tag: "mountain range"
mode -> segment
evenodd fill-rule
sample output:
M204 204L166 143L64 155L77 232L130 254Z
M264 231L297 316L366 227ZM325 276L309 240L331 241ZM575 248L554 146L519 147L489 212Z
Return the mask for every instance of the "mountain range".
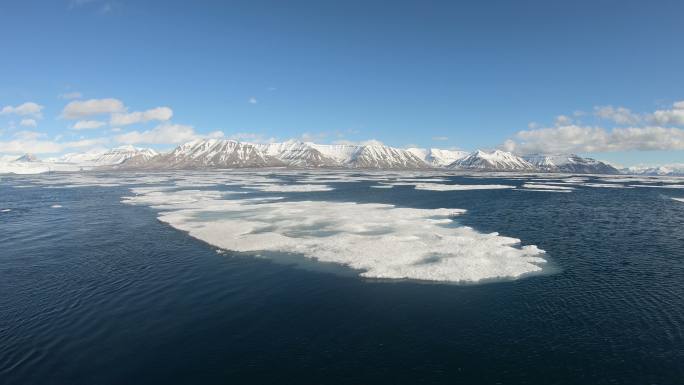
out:
M181 144L169 152L159 153L151 149L126 146L111 149L67 154L59 158L40 160L29 153L15 159L0 161L0 173L33 173L51 171L73 171L99 169L141 170L195 169L249 168L270 167L379 169L400 170L439 169L484 171L548 172L571 173L614 174L626 173L650 175L684 175L684 167L636 168L619 170L607 163L573 154L536 154L520 156L503 150L466 152L457 150L409 148L403 149L377 144L320 144L291 140L279 143L257 144L221 139L203 139Z
M471 153L454 150L410 148L403 149L377 144L320 144L291 140L279 143L255 144L219 139L208 139L189 142L181 145L169 152L150 157L142 152L113 166L119 169L184 169L272 167L385 169L397 170L402 169L421 169L442 168L458 170L552 172L595 173L620 173L617 169L605 163L588 158L583 158L576 155L537 155L527 158L520 157L512 153L499 150L488 152L479 150Z

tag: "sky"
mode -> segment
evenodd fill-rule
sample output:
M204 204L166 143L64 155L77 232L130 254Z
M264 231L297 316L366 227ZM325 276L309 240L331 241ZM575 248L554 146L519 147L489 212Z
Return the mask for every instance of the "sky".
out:
M0 154L34 153L41 157L122 145L167 149L196 138L224 138L255 142L282 141L290 138L321 143L362 143L375 140L395 147L432 147L463 150L502 149L519 153L580 153L622 165L684 163L684 30L682 1L554 1L401 1L348 0L288 1L3 0L0 4L0 33L3 37L0 59Z

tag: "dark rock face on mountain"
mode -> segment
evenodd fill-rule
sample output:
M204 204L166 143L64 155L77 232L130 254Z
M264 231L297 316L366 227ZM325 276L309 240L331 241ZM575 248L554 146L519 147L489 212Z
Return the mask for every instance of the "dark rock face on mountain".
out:
M535 154L522 157L541 171L546 172L577 173L602 174L620 174L619 170L608 164L591 158L584 158L574 154L564 155L545 155Z

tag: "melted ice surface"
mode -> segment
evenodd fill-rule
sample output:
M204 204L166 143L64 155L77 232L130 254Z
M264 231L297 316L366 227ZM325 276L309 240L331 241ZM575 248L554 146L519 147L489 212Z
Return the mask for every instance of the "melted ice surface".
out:
M158 189L145 187L132 189L134 196L124 197L125 203L148 205L160 210L160 220L199 239L223 249L241 252L269 252L292 253L324 262L338 263L360 271L363 277L391 279L409 279L451 282L476 282L484 279L505 278L511 279L542 270L544 252L533 245L521 246L518 239L502 236L496 233L483 234L469 227L455 225L451 219L466 212L459 209L423 209L401 208L385 204L319 201L281 201L281 197L243 199L244 195L230 192Z

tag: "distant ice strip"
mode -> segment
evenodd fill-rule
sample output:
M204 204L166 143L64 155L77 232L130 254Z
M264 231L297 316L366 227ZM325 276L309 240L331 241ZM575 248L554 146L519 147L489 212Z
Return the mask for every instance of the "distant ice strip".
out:
M674 200L680 202L684 202L684 198L671 198Z
M503 278L512 279L531 273L540 272L546 261L543 257L544 251L533 245L521 246L520 240L495 233L483 234L464 226L456 227L450 219L466 212L459 209L423 209L401 208L385 204L353 203L322 201L276 201L272 199L221 199L224 193L194 190L176 191L161 190L157 191L137 190L142 194L123 198L124 203L149 205L160 209L159 219L208 243L227 250L242 252L279 252L296 254L324 262L332 262L360 270L363 277L394 279L409 279L450 282L475 282L487 279Z
M547 184L531 183L526 183L521 186L525 189L528 189L532 191L562 191L569 192L574 190L574 188L566 186L552 185Z
M335 189L331 186L318 184L264 184L262 185L248 185L244 188L255 189L265 192L316 192L331 191Z
M629 186L625 186L621 184L617 184L597 183L584 183L579 185L582 186L596 188L632 188Z
M633 187L650 188L659 188L676 189L680 189L684 188L684 185L681 185L671 184L669 185L629 185L629 187Z
M427 183L419 183L415 185L415 189L420 190L445 191L470 190L479 190L502 189L514 189L516 186L495 184L485 185L469 185L449 184Z

